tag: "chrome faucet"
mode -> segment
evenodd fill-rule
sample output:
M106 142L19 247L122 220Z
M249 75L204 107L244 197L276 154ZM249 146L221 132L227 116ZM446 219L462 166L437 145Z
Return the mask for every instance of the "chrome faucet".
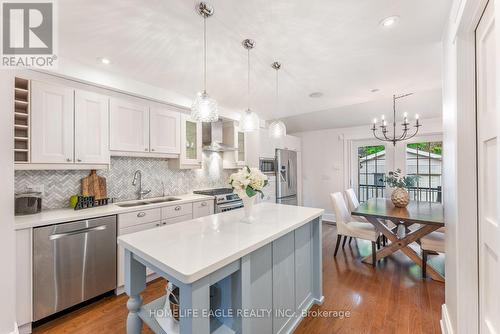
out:
M137 182L138 179L139 181L139 190L138 195L139 193L139 199L141 200L143 199L145 195L149 194L152 191L150 190L143 190L142 183L142 174L140 170L136 170L134 174L132 185L135 186L136 186Z

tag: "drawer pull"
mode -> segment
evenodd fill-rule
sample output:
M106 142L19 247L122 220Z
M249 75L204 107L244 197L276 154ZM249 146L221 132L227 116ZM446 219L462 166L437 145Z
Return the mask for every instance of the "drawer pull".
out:
M176 206L175 209L175 211L180 211L181 210L181 206Z
M201 205L202 206L204 207L207 206L207 202L202 202Z
M145 217L146 215L146 213L144 212L139 212L138 214L137 212L137 217L142 218L140 217Z

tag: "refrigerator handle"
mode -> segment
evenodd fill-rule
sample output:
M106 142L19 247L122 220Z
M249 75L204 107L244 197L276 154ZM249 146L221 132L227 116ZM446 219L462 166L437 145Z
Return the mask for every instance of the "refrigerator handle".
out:
M290 168L291 164L290 163L290 159L288 159L288 169L287 167L288 173L288 178L287 182L289 190L291 187L291 176L293 175Z

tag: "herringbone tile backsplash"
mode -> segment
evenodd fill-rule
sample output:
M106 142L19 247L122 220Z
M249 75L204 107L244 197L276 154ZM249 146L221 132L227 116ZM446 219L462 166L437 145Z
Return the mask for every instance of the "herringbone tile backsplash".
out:
M218 153L203 154L203 168L196 170L181 170L169 168L168 160L149 158L111 157L110 170L99 170L97 174L107 178L108 197L118 200L137 199L138 187L132 185L133 174L137 170L141 170L143 179L143 188L152 190L148 197L157 197L163 194L162 181L164 185L165 195L176 195L190 193L194 190L199 189L221 187L227 187L229 176L234 171L222 169L222 159ZM44 209L64 208L69 206L69 199L72 195L79 194L81 190L81 179L89 174L88 170L52 170L48 171L15 171L15 193L26 191L30 186L43 185L44 191L42 203Z

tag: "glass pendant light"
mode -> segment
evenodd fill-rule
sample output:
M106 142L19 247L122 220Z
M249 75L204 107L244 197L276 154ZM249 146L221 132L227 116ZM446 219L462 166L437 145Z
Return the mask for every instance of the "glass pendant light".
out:
M258 115L250 109L250 50L254 48L255 42L249 39L245 39L242 43L243 47L247 49L248 55L248 66L247 99L247 106L248 104L247 110L242 113L240 119L239 126L241 131L246 132L251 132L259 130L259 125L260 121Z
M214 12L213 7L207 3L201 1L196 8L198 13L203 17L204 27L204 61L203 65L204 71L204 87L203 91L198 93L191 107L191 116L194 120L202 122L214 122L218 120L218 106L216 101L208 95L206 90L207 74L207 52L206 29L206 19L212 16Z
M269 136L272 138L278 139L286 136L286 125L280 120L275 120L270 124L269 129ZM272 68L276 70L276 109L280 108L279 107L279 95L278 76L278 72L282 65L278 62L274 62L271 66L272 66Z

